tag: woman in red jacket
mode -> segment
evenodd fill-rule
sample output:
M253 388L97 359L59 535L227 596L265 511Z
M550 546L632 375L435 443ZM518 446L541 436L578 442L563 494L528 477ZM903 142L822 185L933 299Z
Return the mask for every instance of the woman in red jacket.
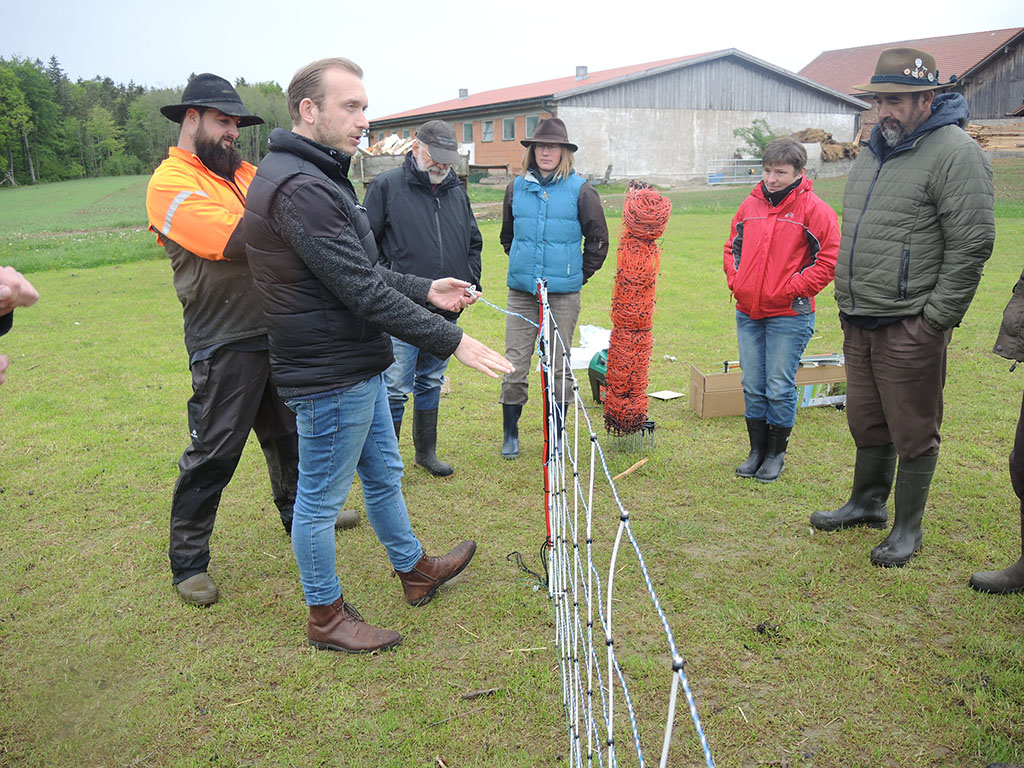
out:
M840 238L836 212L812 192L813 184L803 173L807 151L791 137L769 142L762 157L763 179L741 205L733 220L730 236L724 247L724 269L730 289L736 301L737 332L750 452L735 474L765 482L775 481L784 467L784 457L795 418L797 402L795 376L800 358L814 330L814 296L832 282Z

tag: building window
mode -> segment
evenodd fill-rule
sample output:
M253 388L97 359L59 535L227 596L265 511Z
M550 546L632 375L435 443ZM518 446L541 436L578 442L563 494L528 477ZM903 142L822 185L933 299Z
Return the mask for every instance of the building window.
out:
M410 129L407 128L402 130L402 139L406 139L410 137Z
M473 122L468 122L462 124L462 139L463 143L471 143L474 141L473 136Z
M487 120L481 122L481 141L485 142L489 142L493 141L493 121Z
M515 118L504 118L502 122L503 134L503 140L508 141L515 139Z
M539 120L539 116L527 116L525 120L525 138L530 139L532 138L536 129Z

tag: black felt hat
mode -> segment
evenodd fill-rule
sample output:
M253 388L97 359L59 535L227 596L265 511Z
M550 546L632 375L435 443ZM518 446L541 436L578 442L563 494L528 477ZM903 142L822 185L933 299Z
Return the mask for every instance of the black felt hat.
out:
M188 109L202 107L214 108L227 115L240 118L239 127L261 124L265 121L245 108L237 92L226 79L209 73L204 73L194 76L184 90L181 103L164 106L160 110L163 115L174 122L181 123Z

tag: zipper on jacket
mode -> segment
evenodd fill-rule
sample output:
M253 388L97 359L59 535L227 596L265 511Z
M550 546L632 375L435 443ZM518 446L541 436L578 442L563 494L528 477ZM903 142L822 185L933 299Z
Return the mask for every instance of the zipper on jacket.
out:
M904 248L902 252L899 272L898 285L898 295L900 300L906 300L907 296L907 290L909 279L909 263L910 253L909 248Z
M873 190L879 176L884 160L879 159L874 176L866 196L865 202L855 227L850 252L848 282L848 289L851 300L851 310L849 314L854 314L856 309L856 302L853 290L853 266L857 237L860 225L867 210Z
M440 200L435 194L434 198L435 206L435 224L437 232L438 247L438 251L441 264L440 265L442 271L444 271L444 251L442 239L442 233L440 223L440 213L441 207Z

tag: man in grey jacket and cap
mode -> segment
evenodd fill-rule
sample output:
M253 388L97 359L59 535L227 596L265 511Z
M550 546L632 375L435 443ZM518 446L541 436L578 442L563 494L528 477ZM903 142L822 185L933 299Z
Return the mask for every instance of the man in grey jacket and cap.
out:
M871 551L871 563L885 567L905 566L922 545L921 523L939 451L947 350L953 327L959 324L971 303L994 242L993 183L990 165L980 147L963 130L968 118L967 104L960 93L935 93L943 87L933 55L910 47L883 50L870 83L856 88L871 93L879 116L867 147L856 159L845 190L842 236L834 284L844 333L848 422L857 450L851 499L838 510L812 513L811 525L825 531L860 525L884 529L888 519L886 504L895 477L894 524L886 539Z

